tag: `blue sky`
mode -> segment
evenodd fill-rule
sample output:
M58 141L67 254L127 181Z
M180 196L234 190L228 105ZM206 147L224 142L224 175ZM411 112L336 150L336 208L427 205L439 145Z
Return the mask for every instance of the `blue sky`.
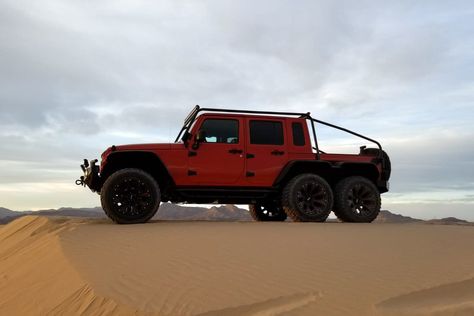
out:
M40 2L3 0L0 4L0 194L0 206L18 210L71 206L97 206L99 197L72 184L79 174L78 165L82 158L95 158L110 144L172 141L188 111L197 103L205 106L280 110L311 111L314 116L358 131L381 141L393 160L392 191L383 197L383 207L409 215L423 218L457 216L474 220L474 129L471 124L474 120L474 3L467 1L259 1L93 1L44 1ZM330 150L354 150L359 144L356 140L322 129L318 131L323 145Z

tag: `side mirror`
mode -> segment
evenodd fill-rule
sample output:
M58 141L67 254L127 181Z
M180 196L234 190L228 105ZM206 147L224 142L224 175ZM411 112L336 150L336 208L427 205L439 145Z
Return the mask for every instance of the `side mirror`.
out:
M193 148L195 150L199 148L199 144L203 142L205 142L206 134L205 130L199 130L196 135L195 137L195 141L192 146L192 150Z

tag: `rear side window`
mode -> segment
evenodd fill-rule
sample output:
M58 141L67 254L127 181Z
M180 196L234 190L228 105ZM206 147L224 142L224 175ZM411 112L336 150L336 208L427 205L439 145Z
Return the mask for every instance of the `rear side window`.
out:
M277 121L268 121L252 120L249 125L250 129L250 144L275 145L284 145L283 127L281 122Z
M239 143L238 134L238 121L229 119L206 119L201 126L200 130L205 131L205 142L210 143Z
M292 124L293 144L296 146L304 146L305 144L305 140L303 127L301 123L293 122Z

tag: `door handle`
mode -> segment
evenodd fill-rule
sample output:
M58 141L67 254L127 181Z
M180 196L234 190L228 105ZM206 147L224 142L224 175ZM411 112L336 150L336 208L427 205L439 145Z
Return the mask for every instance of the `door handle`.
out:
M239 154L243 153L243 150L237 149L233 148L235 149L230 149L228 152L232 154Z
M284 151L274 150L270 153L273 155L283 155L284 153Z

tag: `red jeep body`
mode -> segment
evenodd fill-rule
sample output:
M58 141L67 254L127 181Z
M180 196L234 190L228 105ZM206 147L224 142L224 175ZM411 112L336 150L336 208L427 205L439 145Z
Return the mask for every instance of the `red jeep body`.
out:
M253 205L280 200L286 185L298 175L311 174L323 178L333 190L339 182L349 177L363 177L372 183L379 193L388 192L388 179L391 172L388 157L377 142L364 136L331 124L313 119L309 114L207 109L196 107L188 117L175 143L161 144L140 144L111 146L101 156L100 168L93 162L89 165L88 161L82 167L85 172L79 183L88 185L92 190L100 193L108 178L118 171L132 168L141 170L153 177L159 187L161 201L192 203L243 203ZM366 149L362 146L359 154L331 154L320 151L317 145L315 123L328 125L348 132L377 144L379 149Z

